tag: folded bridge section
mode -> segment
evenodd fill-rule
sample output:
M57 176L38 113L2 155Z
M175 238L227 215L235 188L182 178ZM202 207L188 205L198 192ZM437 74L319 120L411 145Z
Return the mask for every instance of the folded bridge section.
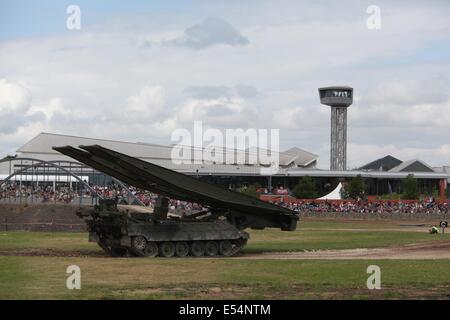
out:
M132 186L143 189L174 199L198 203L208 207L212 214L223 215L239 229L273 227L288 231L295 230L298 218L295 212L290 210L252 197L201 181L190 176L103 147L98 145L79 146L80 150L71 146L53 147L53 149L93 168Z

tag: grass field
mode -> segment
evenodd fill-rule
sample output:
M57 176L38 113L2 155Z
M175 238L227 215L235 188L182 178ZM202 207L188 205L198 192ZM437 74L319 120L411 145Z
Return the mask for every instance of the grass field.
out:
M341 299L404 298L450 298L450 260L282 260L270 259L254 260L217 258L213 259L115 258L96 256L65 257L14 255L13 250L40 249L50 249L68 251L75 250L88 253L101 252L96 245L88 242L86 233L60 233L4 232L0 235L0 252L10 252L0 256L0 299L27 299L31 298L48 299L116 299L120 298L145 299L185 298L230 299L260 298L271 299L285 298L298 299L324 298ZM278 251L295 251L323 249L341 249L386 247L414 243L450 239L448 234L433 236L428 234L425 226L422 232L397 229L398 225L373 222L305 221L299 230L292 232L281 232L277 230L252 230L246 252ZM68 290L65 284L67 266L75 264L81 268L82 290ZM382 290L368 290L366 286L367 277L366 268L372 264L380 266L382 273Z

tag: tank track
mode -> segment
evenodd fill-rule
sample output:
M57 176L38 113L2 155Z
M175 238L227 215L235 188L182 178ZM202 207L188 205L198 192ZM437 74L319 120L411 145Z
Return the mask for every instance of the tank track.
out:
M99 244L105 252L112 256L125 256L148 257L163 257L167 258L176 257L230 257L238 253L247 243L247 239L213 240L202 241L198 240L194 241L162 241L160 242L146 241L144 237L134 237L132 240L132 245L129 249L121 248L110 248L104 245Z

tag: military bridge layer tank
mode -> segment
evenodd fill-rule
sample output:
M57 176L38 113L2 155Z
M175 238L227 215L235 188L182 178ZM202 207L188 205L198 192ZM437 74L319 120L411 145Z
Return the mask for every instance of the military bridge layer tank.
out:
M131 212L122 212L118 209L116 200L108 199L101 199L94 209L87 211L81 208L78 214L86 221L89 232L89 240L97 242L102 249L112 256L122 256L126 255L155 257L156 256L170 257L175 256L213 256L217 255L230 256L236 254L247 242L249 235L244 228L262 229L268 227L279 228L285 231L294 231L299 217L294 211L207 183L194 178L97 145L76 148L69 146L52 148L95 169L118 179L127 184L159 194L153 213ZM168 215L168 198L198 203L208 209L191 214L175 217Z
M78 215L86 221L88 228L90 241L97 242L102 249L112 256L123 256L128 255L153 257L157 256L170 257L174 256L183 257L190 255L195 257L204 256L214 256L219 255L230 256L238 252L246 243L249 236L247 232L238 229L226 220L209 221L208 216L202 219L201 217L179 218L156 219L152 214L129 211L125 212L118 210L116 201L112 199L104 199L99 201L99 205L94 206L92 211L79 210Z

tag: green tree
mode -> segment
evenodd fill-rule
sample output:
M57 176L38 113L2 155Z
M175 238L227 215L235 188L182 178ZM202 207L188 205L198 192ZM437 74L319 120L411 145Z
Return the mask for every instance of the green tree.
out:
M419 198L419 191L417 179L415 178L413 174L409 174L402 182L403 186L403 193L402 198L405 199L415 200Z
M309 176L305 176L300 178L296 186L294 187L293 192L294 197L301 199L310 199L317 198L318 196L315 181Z
M365 191L366 187L364 181L364 179L360 176L362 175L356 175L358 176L352 178L351 180L344 184L344 185L340 192L341 196L341 198L346 199L361 199L365 197Z

